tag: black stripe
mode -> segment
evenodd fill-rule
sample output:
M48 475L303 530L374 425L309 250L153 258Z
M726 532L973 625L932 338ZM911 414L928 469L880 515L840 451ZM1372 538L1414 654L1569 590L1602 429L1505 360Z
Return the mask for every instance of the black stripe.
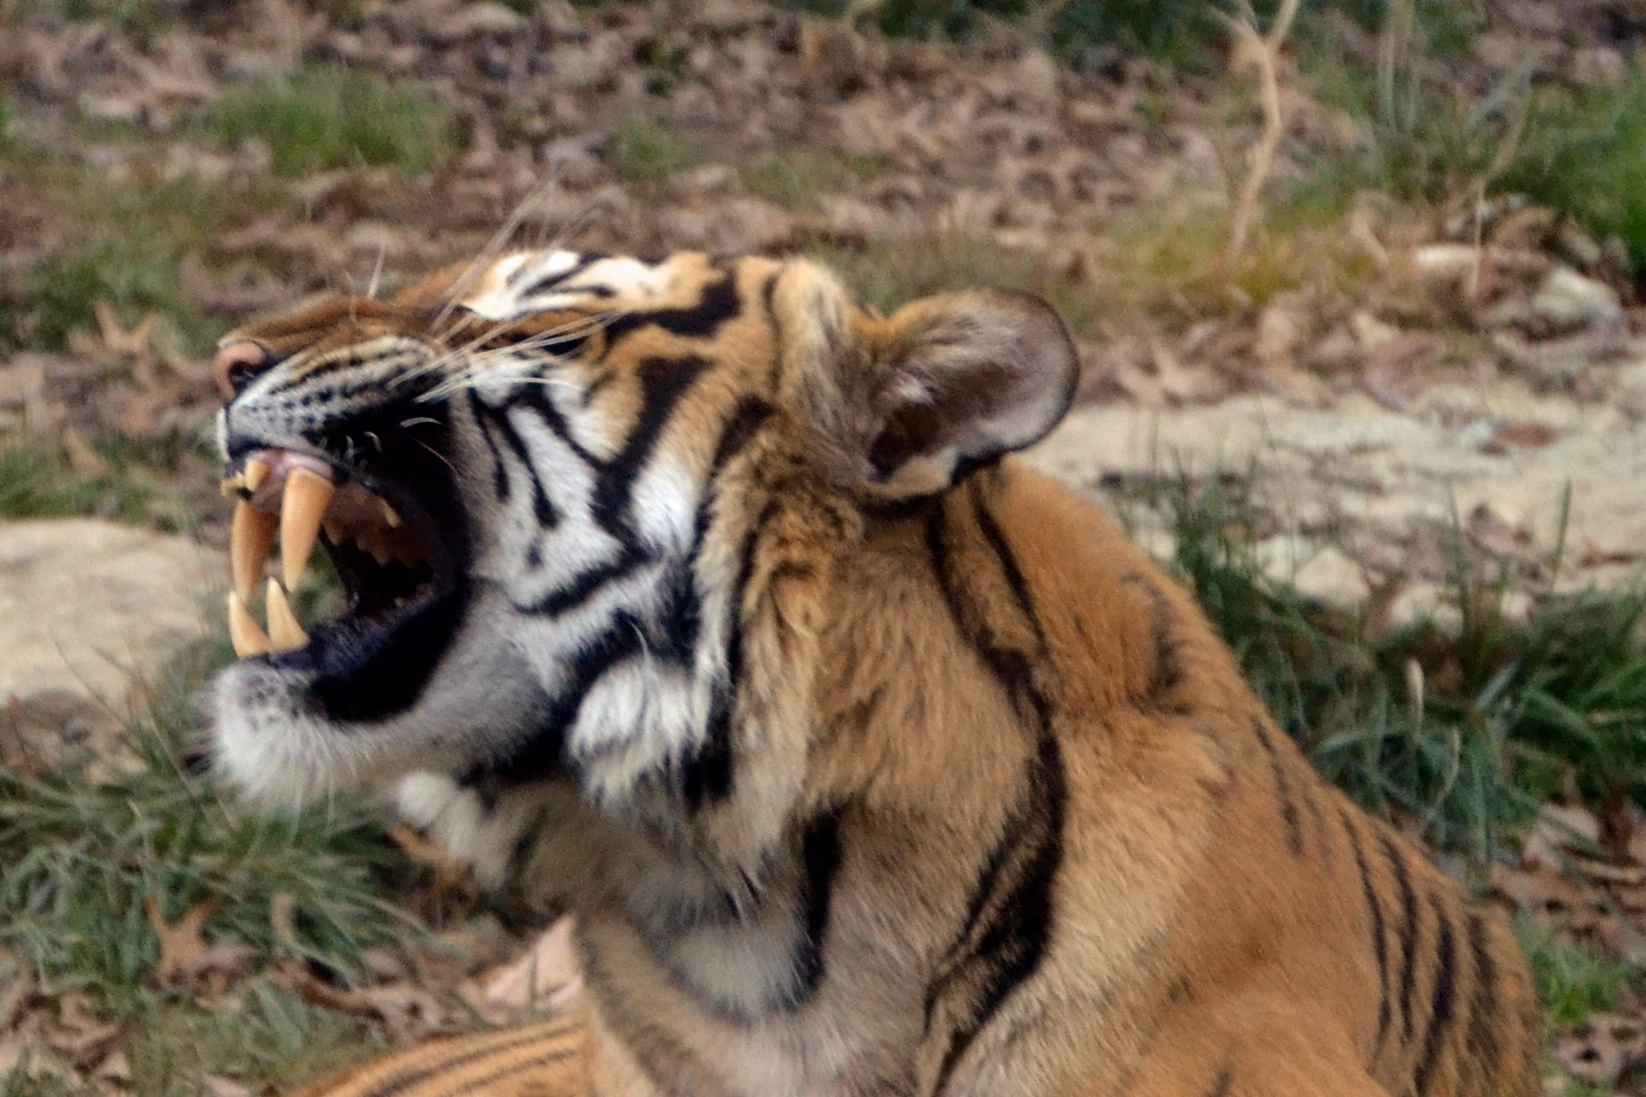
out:
M442 1097L460 1097L492 1091L497 1082L525 1074L534 1074L543 1068L578 1057L581 1053L580 1048L570 1048L562 1051L547 1053L509 1064L453 1089L443 1087L441 1091ZM534 1089L540 1082L546 1085L546 1080L533 1078Z
M591 501L595 518L605 528L615 533L620 530L632 537L631 516L633 482L650 459L665 426L676 406L701 375L710 368L709 360L696 356L678 358L647 357L639 363L636 370L641 389L639 415L621 452L599 469L598 481Z
M775 308L775 291L780 275L780 271L769 276L763 284L761 296L763 310L773 333L774 352L772 361L768 374L768 390L775 393L780 391L786 359L787 347L783 330Z
M695 355L681 358L646 358L636 369L641 388L639 416L621 452L604 463L583 449L572 436L566 420L552 404L539 395L531 401L546 425L596 471L590 502L592 518L621 545L614 559L583 571L566 584L532 603L515 606L523 614L557 616L579 607L611 583L626 577L637 568L652 562L653 556L640 544L631 524L634 482L651 457L670 415L682 397L711 364Z
M765 400L747 396L738 401L721 431L695 518L691 524L691 548L682 562L675 563L663 587L663 608L658 615L670 654L688 670L695 654L703 619L703 599L698 591L698 553L703 552L703 542L714 519L714 503L719 497L719 476L728 463L744 449L773 409Z
M1059 743L1051 726L1051 703L1034 686L1032 657L1044 658L1044 650L1028 653L1006 646L956 578L945 505L939 504L929 512L925 534L938 587L958 630L996 678L1002 690L1035 730L1035 752L1026 765L1024 794L1003 822L1003 837L986 860L968 905L961 931L927 990L928 1025L937 1001L957 988L973 989L966 1012L949 1035L933 1092L941 1092L969 1046L1015 989L1034 975L1047 950L1053 929L1052 889L1061 864L1067 788ZM1014 595L1038 640L1042 633L1025 580L1008 543L996 528L996 536L983 535L1009 587L1018 577ZM981 525L984 508L973 505Z
M528 288L521 288L516 282L535 271L530 265L524 264L515 270L505 281L505 285L515 290L518 295L522 297L544 292L581 273L593 264L609 257L605 253L591 252L580 255L575 264L562 272L550 276Z
M1280 809L1286 828L1288 846L1294 856L1301 856L1303 852L1303 842L1297 809L1292 797L1290 783L1285 767L1285 762L1270 735L1265 717L1259 715L1251 718L1251 726L1269 759Z
M1146 690L1145 702L1155 706L1165 706L1167 696L1178 689L1184 679L1177 639L1172 628L1174 617L1171 606L1164 593L1149 578L1137 573L1122 576L1122 582L1142 590L1149 599L1155 657L1153 674Z
M654 562L650 555L630 544L623 544L615 558L580 572L562 585L534 602L515 606L518 611L528 615L556 617L580 607L609 584L626 577L639 568Z
M1420 1096L1427 1093L1454 1014L1454 943L1451 921L1441 899L1437 896L1430 898L1439 929L1438 964L1423 1050L1414 1078L1414 1088Z
M1037 641L1044 642L1042 627L1024 575L998 523L982 498L982 481L973 479L970 494L973 507L980 530L995 556L1019 609L1035 630Z
M728 269L719 279L705 284L697 303L693 306L649 311L633 310L613 316L604 326L608 353L627 335L640 328L655 327L674 335L687 338L702 338L712 335L722 326L741 315L742 295L737 287L735 270Z
M381 1082L360 1094L359 1097L390 1097L456 1068L478 1062L495 1055L533 1046L545 1039L544 1035L528 1029L517 1034L513 1037L455 1057L441 1059L434 1064L408 1068L394 1072ZM569 1023L568 1031L578 1026ZM557 1032L549 1034L548 1039L557 1036Z
M1364 898L1369 912L1374 954L1378 973L1379 1003L1377 1033L1372 1052L1374 1062L1381 1052L1390 1022L1387 945L1385 939L1385 920L1355 823L1348 810L1340 810L1343 827L1348 835L1355 862L1362 884Z
M1231 1062L1226 1061L1206 1092L1205 1097L1227 1097L1231 1089L1233 1074Z
M558 525L561 517L550 501L537 474L535 462L528 447L511 420L508 407L495 409L487 407L486 411L520 466L530 488L533 513L541 527L551 529ZM500 497L507 498L507 491Z
M568 683L551 701L537 731L516 746L505 756L481 767L466 777L463 783L469 783L481 774L494 774L505 781L516 782L544 779L558 769L566 730L572 726L588 691L612 668L644 652L651 639L643 632L641 623L628 611L618 611L605 629L575 655L567 668Z
M540 803L532 811L529 821L521 827L513 842L506 862L505 879L510 881L519 880L528 867L526 860L539 841L545 834L544 826L548 815L548 805Z
M1474 992L1470 1005L1469 1042L1471 1053L1480 1066L1483 1077L1489 1075L1501 1054L1497 1026L1497 970L1486 935L1486 923L1477 911L1470 911L1467 919L1469 946L1474 968Z
M510 497L510 483L502 455L488 421L491 415L490 409L485 407L474 390L470 389L466 394L472 417L488 451L493 465L493 484L494 494L499 501L506 502Z
M553 434L580 460L591 468L597 468L603 463L576 438L565 415L541 386L527 386L513 397L515 406L529 409L539 417L543 426Z
M1415 1022L1412 998L1416 975L1416 945L1419 911L1407 867L1400 852L1388 835L1381 835L1380 842L1385 858L1397 881L1401 902L1400 944L1401 948L1400 1008L1404 1038L1409 1041L1413 1035Z
M824 946L831 912L833 886L842 858L842 811L838 809L817 815L808 825L802 840L801 854L804 871L798 902L798 913L803 924L803 933L794 952L792 967L796 981L784 1008L792 1010L805 1003L816 991L824 975Z
M927 988L924 1000L924 1030L929 1033L937 1004L962 974L964 961L976 955L979 929L985 908L997 907L1001 896L999 879L1013 853L1019 849L1019 839L1030 826L1024 809L1034 807L1021 802L1013 806L1001 828L1002 837L991 850L973 886L959 932L938 963L935 976Z
M688 808L696 812L709 800L722 801L730 796L734 784L732 726L738 686L743 674L744 652L743 601L753 570L758 548L766 527L779 511L779 503L773 501L768 503L746 532L740 549L737 573L727 596L726 677L715 684L704 742L683 767L681 787Z
M1029 770L1028 794L1031 803L1039 801L1038 826L1016 840L1029 846L1019 877L994 911L977 942L971 965L982 984L969 1012L954 1029L938 1072L934 1092L941 1092L970 1044L1000 1009L1011 993L1035 974L1048 947L1053 929L1052 889L1062 858L1061 834L1065 815L1067 790L1060 749L1055 737L1048 728L1040 736L1040 749Z
M267 395L276 396L299 391L332 374L352 370L367 364L381 361L381 356L375 355L369 359L361 355L358 347L354 347L333 358L303 367L301 373L291 376L283 383L272 387ZM381 380L374 378L371 386L381 394Z

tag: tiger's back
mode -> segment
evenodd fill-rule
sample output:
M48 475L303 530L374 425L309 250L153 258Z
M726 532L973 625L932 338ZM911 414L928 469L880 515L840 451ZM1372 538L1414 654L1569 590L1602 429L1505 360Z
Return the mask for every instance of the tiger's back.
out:
M1470 901L1403 839L1324 783L1264 710L1198 609L1096 507L1005 456L1054 426L1073 391L1073 349L1045 306L1007 294L949 295L874 317L811 263L676 256L655 263L527 252L465 278L449 273L387 306L357 302L244 329L227 340L220 366L247 366L225 416L226 451L242 486L250 460L371 486L410 512L454 521L406 548L434 577L382 616L321 626L291 653L255 651L218 687L219 751L230 774L255 793L288 795L270 765L321 786L339 766L370 781L399 780L404 813L522 902L576 908L590 1005L579 1023L424 1048L308 1092L436 1097L465 1092L764 1094L1511 1095L1535 1091L1539 1022L1525 962L1500 918ZM425 465L415 488L335 442L368 425L382 452L416 453L390 433L397 422L450 467ZM382 649L427 681L391 706L360 698ZM378 580L361 564L359 602Z

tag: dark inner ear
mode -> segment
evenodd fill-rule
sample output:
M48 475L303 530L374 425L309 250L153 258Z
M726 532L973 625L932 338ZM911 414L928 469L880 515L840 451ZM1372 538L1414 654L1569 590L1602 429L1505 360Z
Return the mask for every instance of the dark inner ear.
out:
M870 448L869 461L883 480L913 456L932 447L941 431L941 415L927 404L904 409L902 414L896 415L887 423Z
M998 401L1009 393L1013 380L1009 371L991 363L955 378L929 402L905 403L894 410L869 449L868 459L882 479L887 477L915 456L934 451L950 441L956 423L970 423L984 418Z

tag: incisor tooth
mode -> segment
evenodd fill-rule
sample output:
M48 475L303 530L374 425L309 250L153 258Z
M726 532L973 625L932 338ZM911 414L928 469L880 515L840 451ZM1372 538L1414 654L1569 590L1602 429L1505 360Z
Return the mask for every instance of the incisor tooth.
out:
M269 629L274 651L282 652L297 650L308 644L308 636L299 623L279 582L271 577L267 582L265 599Z
M269 465L261 459L254 458L247 461L241 477L246 488L252 492L256 492L266 480L270 470Z
M234 513L231 529L231 568L234 588L243 601L249 601L270 551L279 523L279 516L259 510L243 500L238 503Z
M296 468L288 475L283 496L280 528L282 577L288 590L295 590L305 571L316 541L324 514L335 491L334 485L324 477L307 469Z
M230 592L228 596L228 619L231 641L238 657L244 659L269 653L272 649L272 642L261 626L255 620L238 592Z

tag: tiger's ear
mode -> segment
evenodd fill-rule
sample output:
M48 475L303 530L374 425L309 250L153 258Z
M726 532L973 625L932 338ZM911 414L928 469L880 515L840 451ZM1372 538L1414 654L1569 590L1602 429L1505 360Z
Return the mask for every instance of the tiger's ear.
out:
M1073 400L1079 363L1070 335L1052 308L1034 296L993 289L939 295L911 302L885 321L873 351L880 380L870 413L876 427L865 453L875 491L903 499L945 490L973 468L1040 440L1061 420Z

